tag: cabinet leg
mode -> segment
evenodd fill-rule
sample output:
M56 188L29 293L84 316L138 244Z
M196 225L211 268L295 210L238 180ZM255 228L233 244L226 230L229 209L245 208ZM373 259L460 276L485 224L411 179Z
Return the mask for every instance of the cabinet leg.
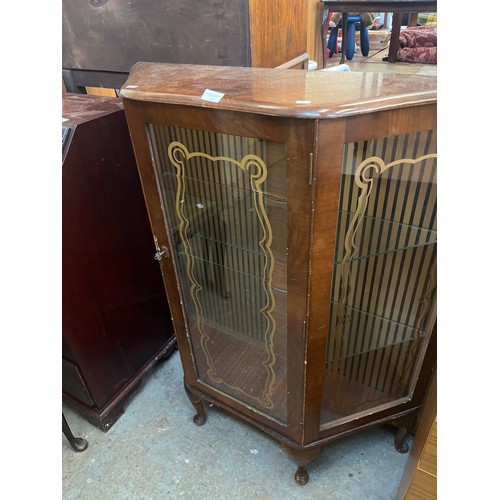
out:
M323 447L321 447L310 449L297 449L290 446L282 442L282 448L297 462L298 466L294 477L296 482L300 485L305 485L309 479L309 475L305 467L316 458L319 456L323 449Z
M418 414L417 412L413 412L408 415L397 419L391 422L390 421L391 425L396 426L396 433L394 441L394 445L397 451L401 453L407 453L409 450L409 445L405 440L410 433L414 432L416 427Z
M199 426L203 425L206 421L206 415L203 404L202 400L198 395L193 394L185 382L184 383L184 387L187 395L191 403L197 412L193 419L194 423Z
M394 440L394 444L397 451L401 453L407 453L409 450L409 446L407 442L405 440L409 433L409 431L407 427L399 427L396 433L396 435Z
M305 467L299 465L295 473L294 477L296 482L300 485L304 485L308 482L309 478L309 477L308 473Z
M72 447L76 451L84 451L88 447L88 443L85 439L76 437L73 434L65 418L64 414L62 414L62 430L65 436Z

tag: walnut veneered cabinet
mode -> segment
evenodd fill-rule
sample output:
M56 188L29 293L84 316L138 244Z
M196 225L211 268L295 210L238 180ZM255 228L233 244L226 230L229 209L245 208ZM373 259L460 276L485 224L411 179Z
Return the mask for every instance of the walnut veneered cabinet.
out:
M436 78L372 73L310 71L137 63L121 91L157 249L163 256L161 264L184 370L186 391L197 412L195 423L205 423L204 400L242 417L277 438L299 464L295 477L301 485L308 481L306 466L333 439L372 425L391 423L397 427L396 447L405 452L404 436L414 425L436 362Z

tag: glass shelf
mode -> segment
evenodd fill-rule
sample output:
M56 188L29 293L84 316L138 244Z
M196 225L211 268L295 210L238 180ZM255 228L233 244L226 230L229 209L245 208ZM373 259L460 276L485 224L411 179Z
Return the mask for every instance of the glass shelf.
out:
M350 261L369 258L408 249L420 247L437 243L437 231L413 226L399 222L390 221L367 216L362 216L354 238L354 244L348 249L351 253ZM338 230L344 233L343 229L347 230L354 216L352 212L339 211L338 224ZM348 252L345 247L338 249L335 264L340 264Z
M260 243L265 233L255 207L255 201L251 192L235 189L225 188L225 198L230 201L225 203L223 195L210 197L199 193L186 193L182 202L182 216L188 220L187 235L189 239L196 236L204 240L209 245L221 245L226 252L235 249L249 254L254 253L258 258L266 257ZM287 254L286 246L287 204L264 196L263 201L266 214L270 224L271 250L277 261L286 262ZM175 190L164 188L166 202L170 205L167 210L168 214L177 213L175 205ZM174 236L176 244L180 246L180 239L178 235L179 220L179 213L174 219L168 221L169 228ZM238 197L232 196L235 190Z
M200 191L211 192L219 192L232 193L234 198L244 197L255 192L251 186L250 175L241 171L237 171L237 175L230 175L222 172L218 172L217 177L212 174L212 176L203 178L199 177L194 178L188 175L184 175L183 179L187 184L196 185ZM263 195L276 202L287 203L286 196L286 183L281 184L280 190L285 192L271 191L268 181L264 181L260 186ZM172 179L168 181L168 185L176 185L177 181L177 174L174 172L163 172L161 176ZM227 176L229 179L222 179L222 182L215 180L221 176ZM238 167L231 165L232 170Z
M418 337L425 336L425 330L419 330L410 325L406 325L399 322L335 303L332 302L331 321L332 330L335 330L335 324L338 324L337 328L343 328L345 339L343 347L343 352L340 354L341 358L346 358L411 341ZM335 334L331 336L332 340L335 338Z
M258 273L264 269L264 261L257 261L263 265L252 265L248 262L244 263L235 256L229 253L225 260L228 265L221 265L218 259L205 258L201 255L191 254L195 269L199 270L199 272L205 272L211 268L215 268L218 274L229 273L236 273L242 279L246 277L259 280L263 282L265 278ZM284 264L274 262L271 279L273 287L282 290L286 287L286 282L282 282L282 280L277 278L282 276L286 276L286 268ZM187 263L187 253L184 251L177 252L184 270ZM252 256L262 257L260 255L253 254Z
M286 266L275 265L270 281L253 274L246 273L241 270L219 265L217 262L209 261L193 256L192 263L191 276L199 286L197 297L201 311L195 307L193 300L185 300L185 305L188 311L188 315L195 317L202 312L204 320L208 321L219 330L237 336L262 340L263 336L269 327L269 316L261 312L267 309L274 303L274 311L270 314L273 318L277 334L286 336L286 319L284 315L286 311ZM192 282L185 271L180 274L184 290L192 290ZM181 270L187 270L187 255L183 252L179 252L178 257Z

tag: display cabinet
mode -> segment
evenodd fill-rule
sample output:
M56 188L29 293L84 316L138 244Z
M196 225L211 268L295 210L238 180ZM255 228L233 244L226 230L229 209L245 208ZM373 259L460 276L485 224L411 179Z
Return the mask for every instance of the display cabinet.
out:
M405 436L414 424L436 362L436 81L434 77L348 72L344 73L137 63L121 91L157 249L162 255L161 264L184 370L186 391L196 411L194 422L200 426L206 419L204 402L212 403L250 422L277 439L297 461L296 481L304 485L308 479L307 466L331 440L374 425L394 423L396 448L406 452Z
M108 430L124 411L126 403L145 375L161 359L167 358L177 346L159 265L155 258L155 248L121 99L77 94L63 94L62 101L62 313L62 399L104 432Z

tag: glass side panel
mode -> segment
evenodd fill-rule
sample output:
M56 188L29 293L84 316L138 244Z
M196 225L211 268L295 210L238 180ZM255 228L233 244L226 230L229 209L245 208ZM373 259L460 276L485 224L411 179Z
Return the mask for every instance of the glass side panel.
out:
M148 124L146 128L170 238L175 251L174 260L193 354L199 378L204 383L260 411L281 423L286 423L286 393L287 269L287 210L286 145L258 139Z
M436 139L434 131L429 131L348 144L345 146L337 226L322 405L321 424L326 429L338 420L410 396L414 385L417 367L433 325L432 317L436 294L437 215L436 178Z

